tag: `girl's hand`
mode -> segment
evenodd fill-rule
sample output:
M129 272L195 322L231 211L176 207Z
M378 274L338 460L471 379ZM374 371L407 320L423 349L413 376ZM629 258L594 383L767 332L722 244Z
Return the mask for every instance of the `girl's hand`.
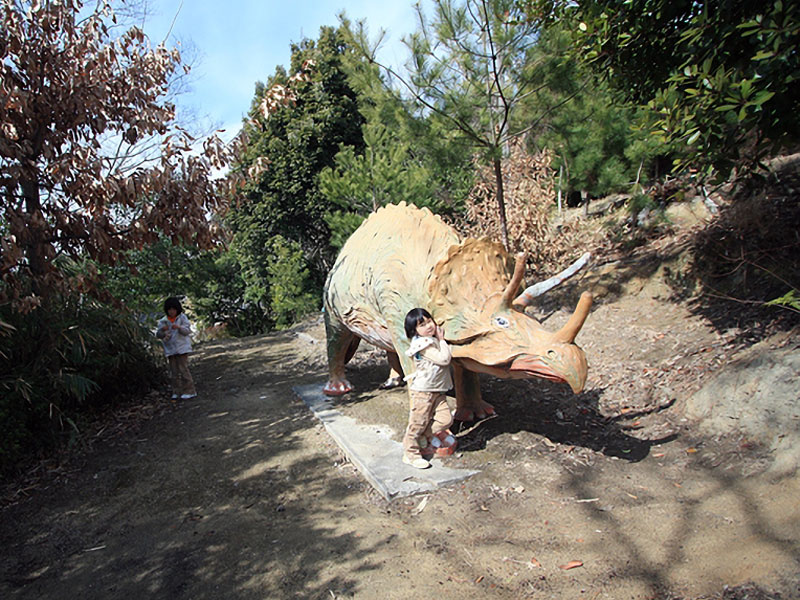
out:
M180 329L179 328L179 326L175 324L173 324L171 328L174 330Z
M440 340L444 339L444 331L442 327L438 325L437 324L435 334L437 338L438 339Z

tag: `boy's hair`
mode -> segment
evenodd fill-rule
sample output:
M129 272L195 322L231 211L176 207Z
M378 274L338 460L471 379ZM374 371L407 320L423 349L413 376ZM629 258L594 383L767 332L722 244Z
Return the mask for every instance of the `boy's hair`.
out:
M422 308L415 308L408 312L405 318L405 330L406 334L409 339L413 338L416 334L416 328L425 318L433 320L433 318L429 312Z
M167 314L169 309L173 308L177 310L177 314L182 314L182 307L180 302L177 297L170 297L165 300L164 305L164 313Z

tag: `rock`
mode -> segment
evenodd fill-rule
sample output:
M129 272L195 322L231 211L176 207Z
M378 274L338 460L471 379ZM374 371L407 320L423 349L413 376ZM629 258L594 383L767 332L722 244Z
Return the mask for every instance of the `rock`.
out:
M669 204L665 210L665 215L670 222L680 227L690 227L699 223L704 223L713 216L705 204L702 197L698 196L684 202L674 202Z
M310 344L315 344L320 342L316 339L310 335L306 333L302 332L298 332L296 335L297 338L301 340Z
M687 417L698 421L698 429L713 434L724 434L741 431L751 440L758 442L771 450L775 461L769 470L776 474L791 474L800 467L800 355L797 339L781 348L772 348L768 340L755 345L725 367L701 389L687 400L686 411Z

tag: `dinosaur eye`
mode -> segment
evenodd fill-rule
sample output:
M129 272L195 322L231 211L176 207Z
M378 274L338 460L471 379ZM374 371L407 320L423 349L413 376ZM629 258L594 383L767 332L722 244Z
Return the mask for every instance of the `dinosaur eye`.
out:
M509 326L509 322L506 318L499 316L495 318L495 323L499 326L503 328L508 328Z

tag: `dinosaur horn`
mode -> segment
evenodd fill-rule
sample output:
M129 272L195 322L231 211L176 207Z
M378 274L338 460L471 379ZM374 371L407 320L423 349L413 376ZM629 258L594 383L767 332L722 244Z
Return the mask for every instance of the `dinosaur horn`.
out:
M593 298L591 292L583 292L580 298L577 306L574 312L568 321L559 331L554 334L553 340L559 342L568 343L572 343L580 330L588 314L591 307Z
M502 296L502 304L510 307L513 299L521 284L524 273L525 265L527 257L527 253L521 252L516 255L515 259L516 259L514 271L512 278L505 289Z

